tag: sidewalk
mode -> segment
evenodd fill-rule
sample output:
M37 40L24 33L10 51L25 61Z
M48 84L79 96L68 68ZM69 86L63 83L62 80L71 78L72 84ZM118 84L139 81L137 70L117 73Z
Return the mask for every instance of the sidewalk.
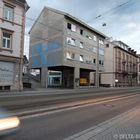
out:
M64 140L140 140L140 106L138 107L133 109L120 115L116 116L116 117L102 123L98 125L83 131L67 138Z
M120 87L122 88L118 87L111 88L101 87L98 88L94 87L89 88L85 87L87 88L79 88L73 89L57 88L43 88L29 89L25 89L21 91L0 91L0 95L5 94L20 94L24 93L24 94L28 93L26 94L31 93L31 94L33 93L37 94L38 93L51 93L64 92L68 93L75 92L80 91L78 92L93 91L106 91L115 90L113 91L121 89L121 90L130 89L128 88L133 89L140 89L140 87Z

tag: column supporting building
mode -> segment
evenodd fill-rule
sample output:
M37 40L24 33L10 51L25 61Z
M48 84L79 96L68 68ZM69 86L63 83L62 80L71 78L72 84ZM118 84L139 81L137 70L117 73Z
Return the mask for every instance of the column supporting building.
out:
M80 75L80 68L79 67L75 67L74 70L74 88L78 88L79 87Z
M43 88L47 88L48 86L48 68L46 67L42 67L41 70L41 87Z

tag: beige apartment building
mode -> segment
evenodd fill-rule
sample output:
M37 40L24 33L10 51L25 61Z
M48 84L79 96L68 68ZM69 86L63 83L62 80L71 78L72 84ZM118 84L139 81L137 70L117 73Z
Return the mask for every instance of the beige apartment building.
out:
M0 0L0 90L22 90L23 86L22 85L22 65L23 57L24 41L25 21L25 14L29 7L27 4L26 0Z
M120 41L107 41L106 45L105 58L105 72L101 73L102 84L108 84L108 86L115 87L133 86L136 86L137 84L137 56L136 51L135 51L127 45L124 43Z
M138 73L138 79L137 77L138 81L138 85L140 85L140 54L138 54L137 69Z

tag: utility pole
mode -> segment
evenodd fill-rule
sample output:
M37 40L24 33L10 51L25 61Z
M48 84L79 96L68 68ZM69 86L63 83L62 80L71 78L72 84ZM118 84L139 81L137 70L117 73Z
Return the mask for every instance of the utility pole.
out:
M95 82L96 88L99 88L99 37L97 37L97 52L96 61L97 59L96 68L96 84Z

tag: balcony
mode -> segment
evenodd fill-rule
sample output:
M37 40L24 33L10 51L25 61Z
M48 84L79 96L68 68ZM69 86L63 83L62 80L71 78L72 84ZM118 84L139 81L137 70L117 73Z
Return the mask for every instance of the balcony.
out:
M128 75L128 72L126 71L122 71L122 73L124 77Z
M138 76L137 72L133 72L132 74L132 78L136 78Z

